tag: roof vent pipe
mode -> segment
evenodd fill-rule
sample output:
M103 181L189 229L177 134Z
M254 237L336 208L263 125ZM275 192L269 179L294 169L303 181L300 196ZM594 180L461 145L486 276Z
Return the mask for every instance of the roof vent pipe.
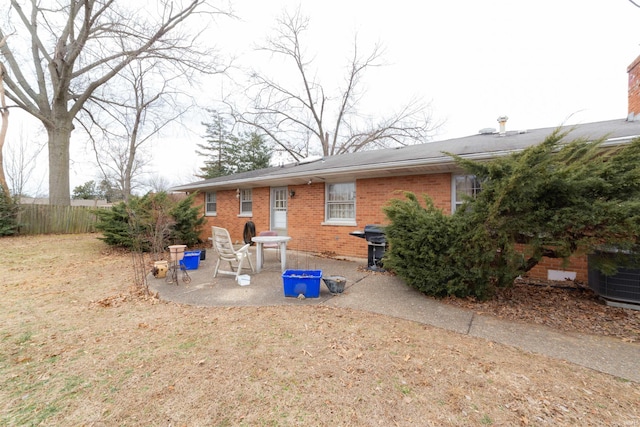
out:
M505 136L506 134L506 123L508 119L509 118L505 115L498 117L497 121L499 122L499 135L501 136Z

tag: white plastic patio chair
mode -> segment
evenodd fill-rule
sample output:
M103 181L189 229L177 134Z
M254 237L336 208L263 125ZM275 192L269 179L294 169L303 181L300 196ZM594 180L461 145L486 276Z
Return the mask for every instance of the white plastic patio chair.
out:
M214 271L214 277L217 277L218 273L234 275L237 281L243 267L244 260L247 259L252 272L256 272L252 263L249 251L250 244L246 244L238 249L234 249L228 230L220 227L212 226L212 236L213 246L219 256ZM228 261L230 266L231 271L220 270L219 268L222 261ZM234 272L233 262L238 262L237 268Z

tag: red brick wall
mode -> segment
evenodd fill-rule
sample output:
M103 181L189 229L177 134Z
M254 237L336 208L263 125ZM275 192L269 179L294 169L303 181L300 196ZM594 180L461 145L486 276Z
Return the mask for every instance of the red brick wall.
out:
M287 245L293 249L312 252L332 251L338 253L336 242L329 240L336 235L332 227L326 227L321 225L324 220L324 203L325 187L323 183L313 183L309 185L288 186L288 189L295 191L295 196L288 200L287 220L288 234L293 238Z
M548 270L562 270L576 272L576 280L587 283L588 277L588 272L587 255L584 255L572 257L567 265L563 265L561 260L549 258L543 258L541 262L533 269L529 272L528 277L546 279Z
M365 240L349 235L351 231L364 229L366 224L385 224L385 216L382 209L391 198L404 198L402 191L414 192L422 201L422 194L428 194L434 201L435 205L446 213L451 213L451 173L363 179L356 180L356 225L325 225L325 183L316 183L292 186L287 189L295 191L295 196L288 201L288 234L293 237L288 245L291 249L312 252L330 252L338 255L367 258L367 245ZM253 215L249 217L239 217L239 201L234 190L217 191L217 217L207 217L207 225L203 231L202 239L206 239L211 236L210 226L217 225L228 229L233 240L239 243L243 241L244 224L251 219L255 224L257 232L270 229L270 187L265 187L252 188ZM547 269L576 271L578 280L587 281L587 266L586 257L575 257L568 266L561 266L561 260L546 259L529 273L530 277L547 279ZM204 193L201 200L204 207Z
M640 56L627 68L628 76L628 113L633 113L636 115L640 115Z
M570 258L569 262L564 266L562 259L547 258L543 258L540 263L526 274L528 277L538 279L547 279L548 275L548 270L562 270L576 273L576 280L586 283L588 276L588 270L587 255L579 255ZM523 250L522 245L519 250Z
M382 208L390 198L403 198L402 191L410 191L420 195L426 193L436 200L436 205L449 213L451 204L451 174L435 174L385 178L356 180L356 225L323 225L325 218L325 183L315 183L310 185L290 186L296 193L294 199L289 199L288 212L288 233L295 238L288 244L292 248L305 251L320 252L330 252L344 256L367 257L367 245L365 240L349 235L350 231L361 230L368 224L384 224L385 218Z
M270 187L262 187L252 189L252 216L240 216L240 203L235 189L229 190L217 191L216 197L217 205L217 216L206 216L207 221L202 231L201 238L206 241L211 235L211 226L217 226L227 228L233 241L239 243L243 242L243 232L246 221L253 221L257 231L269 230L269 207ZM205 198L204 191L200 196L200 202L202 205L204 214Z
M323 225L325 218L325 183L314 183L307 185L288 186L288 190L295 190L295 196L288 201L288 234L293 237L289 244L291 249L316 252L330 252L344 256L367 257L367 246L364 240L348 235L351 231L363 229L365 225L385 223L385 218L382 208L390 198L403 198L402 191L412 191L420 196L424 193L429 194L438 207L449 213L451 209L451 174L436 174L357 180L356 185L356 226L337 225ZM270 229L269 187L259 187L252 190L253 212L252 217L239 217L239 201L234 190L217 191L217 216L207 217L207 223L201 237L206 240L211 234L211 226L215 225L227 228L233 240L239 242L243 241L244 224L250 220L254 222L257 232ZM204 192L200 200L204 207Z

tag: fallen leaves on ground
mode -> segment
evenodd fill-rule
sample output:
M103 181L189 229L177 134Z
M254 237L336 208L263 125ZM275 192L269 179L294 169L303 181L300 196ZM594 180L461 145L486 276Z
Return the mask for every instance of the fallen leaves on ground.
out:
M627 342L640 342L640 310L615 307L606 305L592 290L579 283L525 280L518 280L512 288L499 291L493 299L488 301L478 301L472 298L463 299L450 297L443 299L445 303L471 309L482 314L493 315L500 318L544 325L558 330L610 336L619 338Z
M429 425L446 426L475 425L632 426L640 421L640 392L638 384L574 364L481 339L406 320L359 310L315 305L200 307L160 301L141 288L130 288L136 277L130 254L108 250L97 234L76 236L44 236L4 238L5 255L0 261L2 271L0 309L0 425L169 425L180 426L241 425L359 425L402 426ZM616 310L574 297L585 292L550 290L559 301L545 301L544 287L517 288L498 297L515 313L561 318L569 306L584 303L584 311L604 310L600 317L615 318ZM483 305L457 300L479 311L498 307L500 300ZM578 325L577 308L572 308L571 324Z

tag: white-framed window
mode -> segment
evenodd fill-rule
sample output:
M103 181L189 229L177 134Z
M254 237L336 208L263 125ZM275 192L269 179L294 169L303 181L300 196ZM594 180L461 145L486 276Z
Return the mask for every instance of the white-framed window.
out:
M349 182L345 183L334 183L326 184L326 194L325 198L326 202L326 222L337 223L345 223L352 224L356 222L355 213L356 191L355 182Z
M242 189L240 192L240 215L247 216L252 216L252 189Z
M205 195L205 213L206 215L215 216L217 212L217 197L216 192L206 192Z
M464 203L467 197L475 198L481 190L481 181L474 175L454 175L452 178L452 213L456 211L456 209Z

